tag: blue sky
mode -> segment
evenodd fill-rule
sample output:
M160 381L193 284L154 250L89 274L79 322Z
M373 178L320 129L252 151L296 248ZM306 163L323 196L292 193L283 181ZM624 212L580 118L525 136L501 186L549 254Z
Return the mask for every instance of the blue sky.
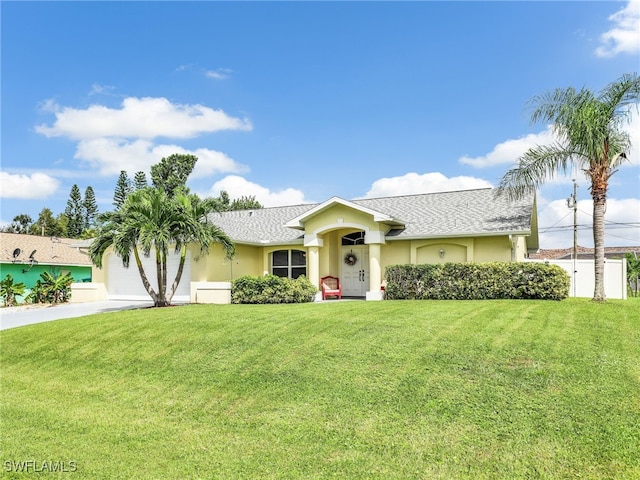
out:
M200 158L188 186L205 197L226 189L232 198L252 194L266 206L319 202L335 195L349 199L493 186L527 148L551 139L546 125L531 125L526 105L531 97L558 87L585 86L597 92L624 74L640 70L640 1L577 2L0 2L2 27L1 223L9 223L17 214L27 213L35 220L43 206L61 214L74 184L95 189L101 212L112 209L113 192L120 169L131 176L173 153L193 153ZM612 179L607 212L607 245L640 245L640 123L636 113L629 128L635 141L630 160ZM572 214L565 204L572 187L571 172L547 184L538 193L542 248L569 247L572 243ZM591 246L591 206L587 182L578 171L580 245Z

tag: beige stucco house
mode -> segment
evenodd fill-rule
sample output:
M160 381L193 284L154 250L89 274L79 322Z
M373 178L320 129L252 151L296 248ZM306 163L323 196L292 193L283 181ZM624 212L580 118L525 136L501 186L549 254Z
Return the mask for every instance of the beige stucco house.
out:
M202 303L226 302L229 297L229 282L243 275L259 275L272 274L294 278L305 274L314 285L319 285L321 276L332 275L340 278L344 296L381 300L385 266L394 264L460 262L521 261L538 248L537 214L534 195L515 203L494 195L494 189L471 190L366 199L348 201L335 196L321 203L217 213L213 215L213 222L226 232L235 243L237 255L232 261L225 259L221 248L215 245L207 255L201 255L197 246L190 249L180 285L174 299ZM103 269L94 269L93 277L102 298L148 298L135 267L124 269L120 259L112 252L107 251ZM150 257L147 271L154 272L154 260Z

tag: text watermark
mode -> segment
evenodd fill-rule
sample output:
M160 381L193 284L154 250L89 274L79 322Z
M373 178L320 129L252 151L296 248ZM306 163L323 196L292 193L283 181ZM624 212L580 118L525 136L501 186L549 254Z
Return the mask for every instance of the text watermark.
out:
M41 461L35 460L24 460L20 461L8 460L3 463L4 468L6 472L29 473L45 473L49 472L54 473L71 473L76 472L78 468L76 461L59 461L45 460Z

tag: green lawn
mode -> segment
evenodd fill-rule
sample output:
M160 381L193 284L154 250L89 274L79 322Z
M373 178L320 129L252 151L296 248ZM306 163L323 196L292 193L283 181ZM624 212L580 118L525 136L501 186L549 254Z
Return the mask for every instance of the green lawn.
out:
M636 479L640 478L640 301L634 299L597 304L584 300L552 301L420 301L350 302L292 305L199 305L120 312L47 323L1 332L1 476L32 478L35 472L15 473L17 462L34 461L37 468L73 467L74 472L58 473L62 478L121 479L146 478L423 479Z

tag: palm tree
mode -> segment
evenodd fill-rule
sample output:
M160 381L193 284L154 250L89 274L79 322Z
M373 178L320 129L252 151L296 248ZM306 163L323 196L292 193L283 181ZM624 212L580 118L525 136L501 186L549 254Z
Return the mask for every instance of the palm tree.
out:
M566 172L569 166L574 165L583 170L590 183L590 190L593 201L593 233L595 253L595 276L594 301L605 301L604 282L604 217L609 179L626 158L631 145L629 135L620 128L630 120L631 106L638 103L640 96L640 79L637 73L624 75L610 84L597 95L584 88L579 91L573 88L560 89L532 98L531 103L534 108L531 119L533 123L540 121L550 122L557 141L550 145L539 145L528 150L518 161L518 165L506 173L501 180L498 191L506 194L511 198L518 198L535 191L540 185L560 171Z
M180 191L169 197L162 188L146 187L129 194L120 209L100 215L101 226L95 239L90 246L89 254L95 266L102 267L103 255L110 246L122 260L124 265L128 268L132 251L144 287L153 300L156 307L168 306L180 282L186 258L188 244L198 244L202 254L207 254L211 244L220 243L229 258L234 254L234 247L229 237L209 220L209 214L214 211L214 204L209 200L202 200L196 195ZM148 257L153 249L155 253L158 291L154 290L142 265L140 253ZM175 278L167 291L167 255L170 247L174 248L176 253L180 253L179 267Z

